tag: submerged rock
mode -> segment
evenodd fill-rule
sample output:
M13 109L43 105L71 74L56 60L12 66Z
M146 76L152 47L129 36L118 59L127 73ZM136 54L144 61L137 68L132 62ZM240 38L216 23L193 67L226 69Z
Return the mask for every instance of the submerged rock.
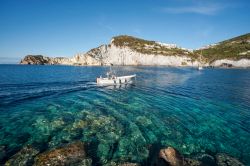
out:
M16 165L21 166L32 165L34 161L34 157L39 153L39 151L28 145L29 146L26 146L13 156L4 164L7 166L14 166Z
M77 128L82 129L87 125L87 122L80 119L81 120L77 120L72 124L73 128Z
M171 147L167 147L169 148L162 149L160 150L159 157L163 159L167 162L168 165L173 166L183 166L184 162L184 158L183 157L178 150L175 149Z
M141 162L148 158L149 152L149 151L146 145L147 145L145 138L144 138L142 133L136 124L132 123L131 122L128 126L127 131L129 131L130 132L120 139L118 143L117 149L114 154L114 158L119 158L119 160L120 162L135 161Z
M91 164L90 159L86 160L86 155L83 142L78 141L77 142L70 144L64 147L55 149L47 152L45 152L37 156L35 160L35 165L37 166L52 165L56 166L66 165L86 165L90 163L91 166Z
M50 122L50 125L53 130L61 129L65 124L65 123L62 118L58 118L60 119L56 119Z
M3 160L6 156L5 146L0 146L0 165L2 161L3 163L2 159Z
M118 166L140 166L140 164L136 163L125 163L121 164L118 164Z
M185 158L181 155L179 151L171 147L167 147L169 148L161 149L158 157L162 160L158 160L156 164L153 165L160 166L243 166L245 165L238 160L237 159L227 155L228 154L220 153L218 154L214 157L208 154L202 153L197 155L193 158Z
M201 161L196 160L188 158L185 158L184 161L183 165L186 166L204 166Z
M128 163L130 162L122 163L110 162L104 165L105 166L140 166L140 164L136 163Z
M32 144L33 142L33 141L37 143L35 144L40 144L46 142L48 142L46 141L50 139L49 138L54 129L52 127L49 120L44 116L39 116L39 118L38 116L36 120L32 125L32 129L34 132L31 136L30 140L29 140L30 142L28 143Z
M216 159L217 163L218 166L244 166L244 164L237 160L237 159L227 155L228 154L220 153L216 155Z
M138 116L136 119L137 122L141 125L145 127L146 127L152 124L152 121L146 117L144 116Z
M79 166L91 166L92 164L92 159L88 158L87 158L85 159L84 159L80 162L75 165Z
M202 153L203 154L199 154L194 157L196 159L200 161L201 161L203 166L212 166L216 165L216 162L214 157L208 154Z

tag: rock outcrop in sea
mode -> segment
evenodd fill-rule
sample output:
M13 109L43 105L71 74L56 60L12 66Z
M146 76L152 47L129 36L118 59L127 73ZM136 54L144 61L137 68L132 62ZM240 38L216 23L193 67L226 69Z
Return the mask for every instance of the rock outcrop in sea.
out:
M184 159L183 157L180 153L180 152L173 148L171 147L169 147L165 149L161 149L159 155L160 158L164 159L167 163L168 164L172 166L182 166L184 163Z
M93 163L93 159L86 154L92 150L87 149L84 143L80 141L75 141L64 146L60 146L54 149L43 152L41 152L30 145L24 147L14 155L7 160L4 166L10 166L14 165L27 166L31 165L36 166L52 165L57 166L75 165L76 166L89 166L99 164L97 165L112 166L138 166L148 164L158 166L245 166L240 161L224 153L219 153L212 156L208 154L199 154L195 157L190 158L183 155L176 149L172 147L169 147L161 149L158 156L155 160L150 159L149 163L141 162L143 163L127 162L114 161L103 163ZM94 159L98 156L92 156Z
M97 66L114 64L115 65L154 65L177 66L199 66L197 65L220 67L250 67L250 50L245 50L249 47L250 35L247 34L240 37L228 41L224 41L218 44L196 50L185 49L174 44L167 44L154 41L149 41L129 36L119 36L113 37L110 43L106 45L102 45L96 48L92 49L86 53L81 53L76 55L72 58L68 58L60 57L52 58L40 55L28 55L21 60L20 64L52 65L80 65ZM234 48L232 53L231 48ZM203 50L204 56L202 53Z
M150 161L146 163L144 162L140 163L130 162L118 162L120 161L114 162L114 161L103 163L93 163L93 159L90 157L96 158L96 156L89 157L87 153L92 150L87 149L84 143L80 141L77 141L51 150L49 150L41 153L30 145L26 146L10 158L5 164L5 166L13 166L17 165L22 166L43 166L47 165L60 166L65 166L69 165L76 166L89 166L93 165L116 166L133 166L148 165L148 164L156 166L245 166L238 160L228 155L223 153L219 153L213 156L204 153L192 158L186 157L180 153L176 148L170 147L164 148L159 151L159 154L155 161Z
M159 159L162 159L163 159L163 163L161 160L157 161L159 162L155 165L164 166L241 166L245 165L243 164L238 160L226 154L220 153L216 154L214 157L208 154L203 154L198 156L200 157L192 158L185 158L179 151L172 147L168 147L168 148L161 149L159 153Z
M35 161L34 165L36 166L55 165L61 166L74 165L79 165L90 166L92 162L92 160L88 158L86 158L86 151L85 153L84 144L80 141L76 141L78 142L72 143L64 147L55 149L50 151L39 154L35 159Z
M8 160L5 164L5 166L12 166L17 165L21 166L32 165L34 162L34 158L39 152L38 150L29 145L30 146L26 146L23 148Z
M37 65L63 65L61 64L69 65L73 65L70 58L59 57L55 58L48 57L41 55L28 55L26 56L25 57L25 58L21 60L20 64Z
M217 163L218 166L227 166L232 165L243 166L243 164L241 162L236 159L232 157L227 155L228 154L220 153L216 155L216 159Z

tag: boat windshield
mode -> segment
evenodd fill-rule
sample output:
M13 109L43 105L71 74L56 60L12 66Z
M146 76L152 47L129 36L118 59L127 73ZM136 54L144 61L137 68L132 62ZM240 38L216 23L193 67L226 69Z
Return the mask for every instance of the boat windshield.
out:
M106 72L108 73L106 74L108 79L114 79L116 77L114 72L108 71L110 72Z

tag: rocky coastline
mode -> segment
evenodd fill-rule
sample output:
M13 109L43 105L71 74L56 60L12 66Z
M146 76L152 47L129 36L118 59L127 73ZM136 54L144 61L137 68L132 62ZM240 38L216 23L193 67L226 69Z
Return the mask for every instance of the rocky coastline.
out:
M63 57L57 58L53 58L40 55L26 55L25 58L20 61L20 64L25 65L59 65L78 66L107 66L111 65L107 63L103 64L98 62L95 64L86 62L82 63L75 61L74 61L70 58ZM205 68L250 68L250 60L248 59L232 60L226 59L222 59L224 60L217 60L210 64L208 63L204 63L201 65ZM152 64L148 63L149 64L130 64L126 65L122 64L116 64L114 65L121 66L160 66L179 67L198 67L199 62L194 63L191 65L187 65L187 63L185 62L180 62L182 63L174 64L168 64L170 63L162 64L155 64L157 63ZM173 60L176 57L172 57Z
M236 55L231 57L223 57L215 59L213 56L212 59L207 58L211 55L201 55L198 50L191 50L167 44L163 44L158 42L152 41L148 41L129 36L119 36L112 38L110 43L106 45L102 45L96 48L92 49L86 53L76 54L73 58L59 57L54 58L41 55L28 55L23 58L20 62L20 64L33 65L65 65L88 66L103 66L111 64L121 66L129 66L127 65L136 66L162 66L185 67L196 67L200 65L207 67L219 67L234 68L232 67L241 68L246 68L250 67L250 62L249 55L250 51L245 54L240 54L240 58Z

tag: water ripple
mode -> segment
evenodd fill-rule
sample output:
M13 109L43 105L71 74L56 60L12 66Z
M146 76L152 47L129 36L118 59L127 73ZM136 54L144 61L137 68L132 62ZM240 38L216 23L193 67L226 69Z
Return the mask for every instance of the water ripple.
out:
M30 67L26 66L14 68L10 66L10 72L14 71L18 74L9 74L8 81L0 74L0 99L0 146L4 146L8 151L9 157L27 144L37 147L48 147L46 150L61 146L66 143L79 139L90 144L88 151L97 164L105 164L109 161L120 162L133 161L143 163L151 157L152 152L150 147L154 146L159 147L173 146L182 152L186 157L206 152L214 153L224 152L241 159L246 165L250 163L249 157L250 149L249 139L250 135L250 99L249 95L250 89L250 72L246 70L229 70L207 69L199 72L191 68L143 67L129 67L117 68L122 74L137 74L138 78L135 84L118 86L97 86L94 81L96 77L106 72L106 67L78 67L58 66Z

